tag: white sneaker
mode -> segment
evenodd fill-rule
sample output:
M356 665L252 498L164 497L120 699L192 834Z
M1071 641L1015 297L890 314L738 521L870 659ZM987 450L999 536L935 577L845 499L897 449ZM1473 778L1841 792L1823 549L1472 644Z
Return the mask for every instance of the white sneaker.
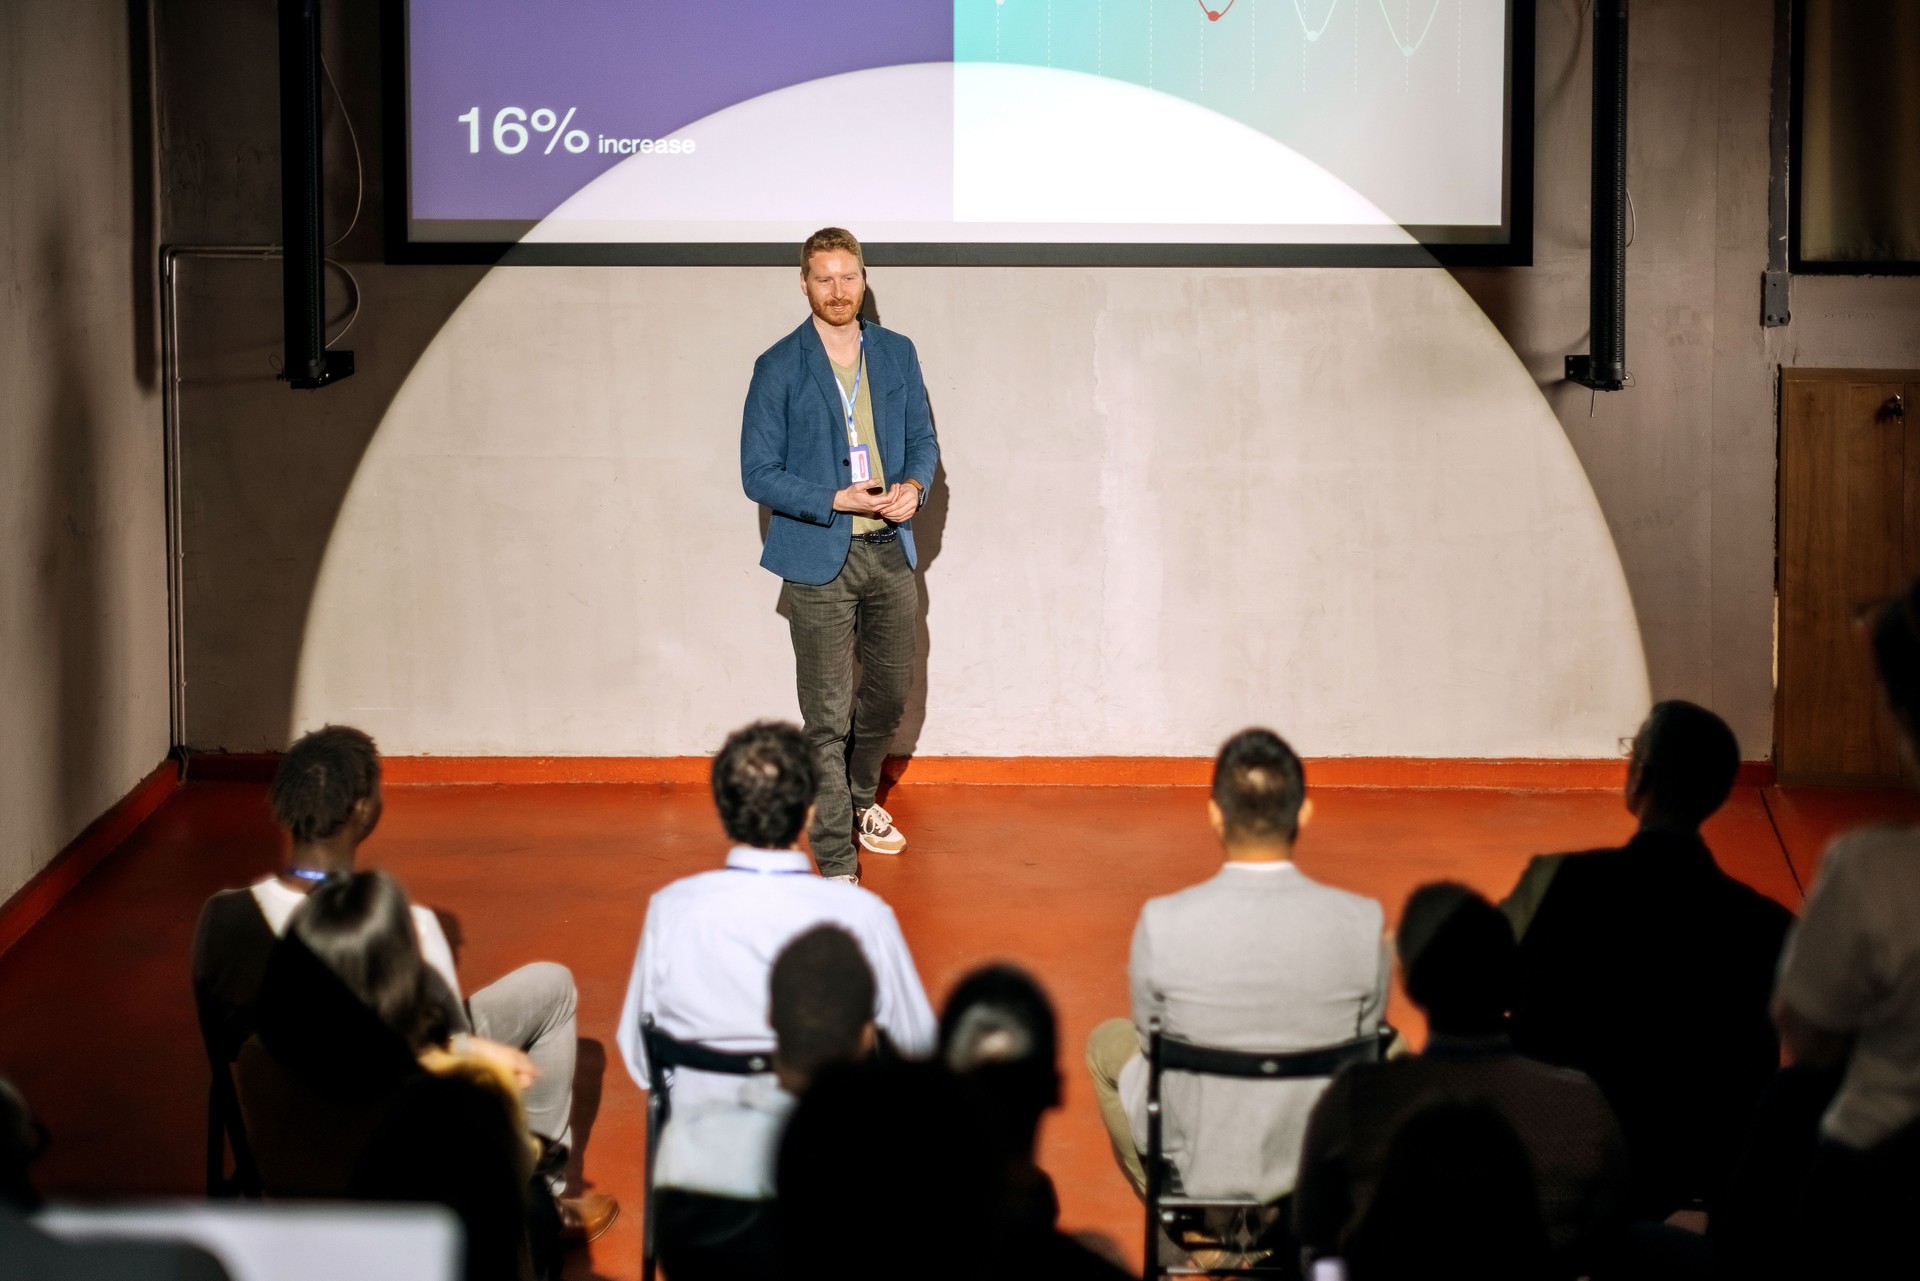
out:
M855 874L841 874L822 878L829 881L844 882L854 886L859 886L859 877Z
M893 855L903 853L907 843L904 835L893 824L891 815L876 803L858 814L859 843L870 852Z

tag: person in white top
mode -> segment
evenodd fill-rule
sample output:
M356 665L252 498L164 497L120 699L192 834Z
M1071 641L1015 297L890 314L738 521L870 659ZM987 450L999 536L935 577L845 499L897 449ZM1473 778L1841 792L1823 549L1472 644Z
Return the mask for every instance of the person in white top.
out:
M788 943L817 924L838 925L857 941L875 978L875 1022L895 1051L914 1058L930 1054L937 1038L934 1016L893 911L875 894L848 883L822 878L797 843L809 821L818 777L813 754L797 726L760 721L730 735L711 767L712 789L724 829L735 844L722 868L685 877L659 890L649 903L616 1036L628 1070L643 1091L651 1086L641 1024L648 1015L668 1035L728 1052L765 1052L775 1045L768 1015L768 981L774 960ZM703 1101L735 1099L739 1079L683 1069L671 1081L676 1112Z
M203 909L194 944L194 987L209 1052L227 1060L251 1031L252 1008L273 939L283 935L311 889L331 877L353 872L359 847L377 827L383 808L378 751L368 734L352 727L328 726L296 740L283 757L268 795L276 818L292 839L284 870L245 889L216 894ZM565 1187L576 1045L576 989L568 968L550 961L526 964L463 999L452 950L434 911L416 905L411 910L424 961L442 982L459 1049L496 1060L520 1081L529 1131L548 1142L540 1169L558 1198ZM576 1244L600 1235L617 1214L617 1203L600 1193L559 1200L564 1240Z
M832 1064L853 1061L871 1052L875 1041L875 986L872 972L853 937L835 925L816 925L783 948L771 969L767 1004L776 1039L772 1076L748 1078L731 1101L712 1101L676 1110L660 1141L655 1187L746 1201L766 1201L774 1198L774 1162L787 1117L815 1075ZM671 1257L664 1241L661 1254Z

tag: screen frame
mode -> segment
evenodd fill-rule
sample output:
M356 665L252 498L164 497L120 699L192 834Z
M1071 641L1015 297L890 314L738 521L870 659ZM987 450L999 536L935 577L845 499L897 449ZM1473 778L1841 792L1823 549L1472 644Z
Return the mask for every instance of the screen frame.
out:
M1802 253L1802 208L1803 138L1807 4L1802 0L1790 0L1789 115L1787 170L1788 204L1788 271L1792 274L1845 276L1920 276L1920 259L1878 260L1843 258L1809 258Z
M1396 245L1107 243L863 242L864 257L873 266L1193 267L1525 267L1533 264L1535 100L1535 6L1525 0L1507 0L1509 41L1506 86L1507 133L1503 173L1506 239L1452 244L1437 236L1450 228L1405 227L1417 243ZM791 243L737 242L594 243L414 240L411 236L411 179L408 96L408 0L388 0L382 7L382 84L385 263L400 265L660 266L791 266L797 246Z

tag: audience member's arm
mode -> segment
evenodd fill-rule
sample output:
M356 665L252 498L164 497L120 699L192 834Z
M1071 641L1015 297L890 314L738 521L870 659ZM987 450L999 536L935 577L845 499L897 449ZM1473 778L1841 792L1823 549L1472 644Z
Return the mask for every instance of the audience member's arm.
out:
M1819 1067L1836 1062L1846 1053L1852 1031L1857 1028L1878 981L1870 904L1857 883L1851 848L1844 837L1829 849L1806 900L1804 915L1787 942L1771 1011L1790 1062Z
M1129 965L1129 980L1133 1020L1144 1052L1149 1024L1153 1018L1164 1018L1165 1006L1164 996L1154 982L1154 965L1147 911L1143 910L1138 920L1132 941Z
M1540 855L1531 860L1514 889L1499 905L1512 927L1516 942L1522 941L1564 860L1566 855Z
M436 915L429 909L416 907L414 911L416 930L423 958L428 968L428 982L433 991L433 997L448 1009L451 1020L450 1030L455 1033L471 1033L472 1027L459 984L451 947Z
M863 941L876 978L876 1023L886 1034L895 1049L908 1058L930 1057L937 1045L938 1025L909 950L892 910L882 904Z
M1355 1032L1357 1036L1377 1031L1384 1019L1393 968L1393 942L1391 934L1385 931L1383 911L1382 918L1375 986L1363 1005ZM1404 1039L1396 1036L1396 1044ZM1408 1046L1405 1052L1411 1052Z
M651 1084L645 1048L641 1033L641 1018L652 1011L651 972L656 947L654 914L650 908L642 930L630 979L616 1030L616 1039L630 1075L641 1090L648 1090Z

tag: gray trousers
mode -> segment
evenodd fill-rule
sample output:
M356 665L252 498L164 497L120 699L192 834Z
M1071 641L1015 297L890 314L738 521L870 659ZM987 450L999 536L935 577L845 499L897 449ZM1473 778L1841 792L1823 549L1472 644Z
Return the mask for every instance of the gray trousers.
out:
M577 998L573 977L567 967L551 962L536 962L518 968L470 996L466 1003L476 1035L522 1049L542 1072L523 1095L528 1130L561 1146L571 1145L570 1123L577 1048L576 1018Z
M918 592L900 540L874 545L855 539L838 577L821 586L785 582L782 593L795 653L798 696L806 737L814 750L820 777L811 835L813 854L823 876L857 873L859 858L853 841L854 813L873 804L887 750L902 717L912 678ZM856 647L861 670L856 693L854 668Z

